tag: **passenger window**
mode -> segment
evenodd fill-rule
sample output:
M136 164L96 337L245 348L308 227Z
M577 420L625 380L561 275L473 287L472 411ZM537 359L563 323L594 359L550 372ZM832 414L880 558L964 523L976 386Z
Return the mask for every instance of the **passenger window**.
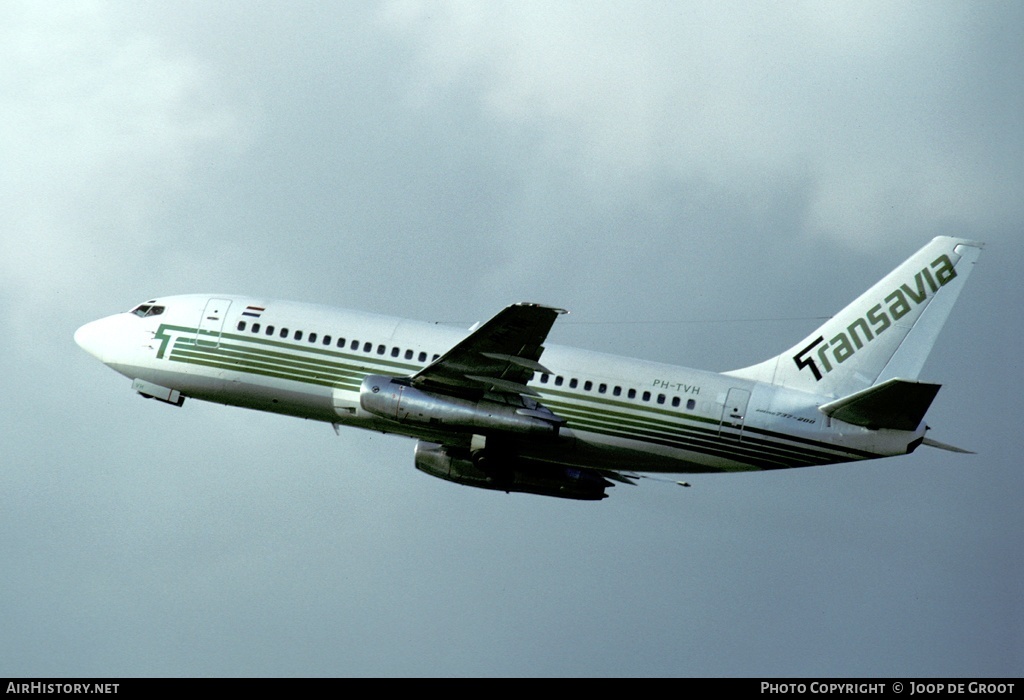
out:
M560 375L556 375L555 380L555 385L558 386L562 386L564 380L562 376Z
M253 323L252 328L253 329L251 329L253 333L259 333L261 328L261 324L257 323Z
M275 327L272 325L268 325L266 328L266 335L270 336L274 334Z
M607 389L607 385L605 383L601 383L598 388L598 392L602 394L606 393Z
M632 388L631 387L628 391L627 397L630 399L635 399L636 397L636 390Z
M398 357L400 353L400 349L397 347L393 347L391 353L391 357Z
M694 399L689 399L687 402L686 407L691 410L695 408L696 403Z
M584 390L587 391L591 391L592 387L593 386L592 381L588 380L584 382Z
M663 394L659 394L657 397L657 403L660 404L664 404L667 397Z
M295 340L302 340L303 336L303 331L299 330L295 330L293 338L294 337Z
M383 344L379 344L377 350L377 354L380 355L384 355L386 350L385 346Z
M578 384L578 380L575 378L571 378L569 383L569 387L572 388L576 388Z
M420 362L426 362L427 358L427 353L422 351L419 353L418 360Z
M237 325L237 330L242 331L244 331L246 327L246 322L244 321L239 321Z
M413 359L413 352L410 348L405 351L404 359L409 360Z
M356 350L356 352L359 348L359 341L357 340L352 340L351 342L350 349L352 350Z
M324 336L323 341L322 340L323 345L328 346L330 345L332 340L331 336L328 335Z
M338 338L336 345L339 348L344 349L346 345L346 339L344 338Z
M372 343L368 341L363 344L363 351L366 352L370 352L372 349Z
M289 334L289 329L285 328L281 328L279 335L282 338L287 338Z
M622 391L622 390L621 386L615 386L613 389L613 395L617 397L621 395Z
M670 404L674 407L678 407L680 404L680 399L678 396L674 396L672 400L672 404Z
M644 391L642 396L642 400L646 402L650 400L652 394L648 391Z
M315 343L317 339L317 333L313 332L309 334L308 338L308 342L313 343Z
M540 378L540 382L545 384L548 383L549 378L549 374L541 374Z

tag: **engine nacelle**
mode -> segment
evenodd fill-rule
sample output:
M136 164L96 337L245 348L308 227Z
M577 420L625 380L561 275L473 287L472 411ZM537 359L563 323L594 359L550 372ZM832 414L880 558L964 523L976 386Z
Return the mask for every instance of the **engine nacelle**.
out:
M493 490L527 493L579 500L600 500L607 497L606 488L615 484L592 471L556 465L522 463L510 458L497 460L489 459L485 464L474 459L469 450L449 447L420 440L415 446L415 465L417 469L433 476L464 485Z
M484 399L475 400L426 392L392 377L368 374L363 380L360 390L360 406L368 412L396 422L471 433L504 432L552 438L556 437L564 420L542 406L527 408Z

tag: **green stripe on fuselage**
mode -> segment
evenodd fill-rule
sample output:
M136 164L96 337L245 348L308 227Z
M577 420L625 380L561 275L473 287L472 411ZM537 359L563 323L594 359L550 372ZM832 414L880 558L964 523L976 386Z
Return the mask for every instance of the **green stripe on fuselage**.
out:
M662 445L735 460L757 469L770 469L844 461L878 455L834 446L822 442L745 426L742 440L721 437L720 421L690 413L584 394L538 387L547 406L566 419L569 426L592 433ZM162 324L154 337L160 341L156 356L160 359L358 392L362 379L368 374L383 373L401 376L413 373L422 367L414 364L256 336L200 330L195 328ZM207 344L206 337L217 342Z

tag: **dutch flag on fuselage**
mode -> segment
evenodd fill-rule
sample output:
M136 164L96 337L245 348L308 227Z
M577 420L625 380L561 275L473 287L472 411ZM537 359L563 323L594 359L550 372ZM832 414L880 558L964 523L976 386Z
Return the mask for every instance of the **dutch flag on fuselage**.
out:
M255 318L259 318L264 310L265 312L265 307L261 307L249 305L242 314L243 316L247 316Z

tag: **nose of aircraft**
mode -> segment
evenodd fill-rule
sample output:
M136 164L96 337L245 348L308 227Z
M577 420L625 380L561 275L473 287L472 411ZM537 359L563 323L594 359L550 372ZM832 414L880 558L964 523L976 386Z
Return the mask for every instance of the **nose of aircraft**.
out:
M75 342L84 350L98 359L102 362L106 362L106 351L109 337L109 333L104 330L104 319L101 320L90 322L78 328L74 335Z

